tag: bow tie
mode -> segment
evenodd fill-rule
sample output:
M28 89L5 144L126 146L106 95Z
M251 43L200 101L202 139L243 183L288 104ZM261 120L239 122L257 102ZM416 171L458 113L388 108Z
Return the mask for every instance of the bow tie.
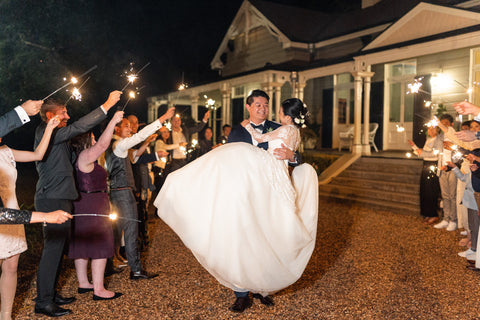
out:
M257 125L256 125L252 123L251 122L251 126L255 129L258 129L262 131L264 130L264 126L263 124Z

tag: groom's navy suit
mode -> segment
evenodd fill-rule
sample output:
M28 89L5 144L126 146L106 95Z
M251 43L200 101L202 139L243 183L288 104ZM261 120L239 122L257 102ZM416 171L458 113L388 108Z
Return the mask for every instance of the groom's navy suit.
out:
M228 138L228 143L233 142L245 142L253 145L252 137L244 127L240 125L236 125L238 126L233 127L231 132ZM282 125L268 120L266 120L264 124L263 134L267 133L268 131L272 131L276 129ZM257 145L257 146L266 150L268 149L268 142L264 142Z

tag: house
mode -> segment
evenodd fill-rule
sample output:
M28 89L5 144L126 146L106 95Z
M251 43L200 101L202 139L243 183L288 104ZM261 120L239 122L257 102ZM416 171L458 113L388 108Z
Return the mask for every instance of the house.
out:
M467 99L480 105L480 0L461 1L447 0L426 1L410 0L363 0L361 9L344 13L332 14L261 0L244 0L211 62L211 67L221 74L221 80L149 98L149 121L156 118L159 108L174 104L186 106L194 119L198 118L199 106L207 106L207 99L214 100L213 128L217 131L223 123L237 124L246 117L245 100L251 90L262 87L271 97L269 118L276 121L281 101L290 97L297 97L305 102L311 114L309 127L318 136L315 148L337 148L339 141L339 133L354 125L353 154L371 154L367 131L370 123L379 123L375 144L382 150L409 150L408 139L422 143L424 125L440 105L454 115L453 103ZM418 91L410 88L416 83L422 85Z

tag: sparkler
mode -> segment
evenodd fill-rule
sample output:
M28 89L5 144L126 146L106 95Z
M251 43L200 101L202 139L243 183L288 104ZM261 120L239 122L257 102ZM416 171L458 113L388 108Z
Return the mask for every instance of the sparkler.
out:
M72 97L79 101L81 101L82 96L80 90L90 78L89 76L79 87L78 89L76 88L73 89L72 94L67 100L65 103L66 105L69 102Z
M151 63L149 62L143 66L137 73L132 73L127 75L127 80L128 80L124 87L123 87L121 91L123 92L129 84L133 84L133 83L137 78L138 80L138 76L140 73L142 71ZM131 68L130 70L131 72L133 68ZM130 64L133 65L133 63Z
M113 221L119 219L120 219L137 222L142 222L139 220L130 218L118 217L119 216L115 213L111 213L109 214L74 214L71 216L75 217L90 216L105 217L106 217Z
M44 98L41 100L45 100L53 95L64 88L72 84L76 84L78 81L78 79L82 79L81 78L97 68L97 65L95 65L79 76L77 77L72 77L70 81L66 84L57 89L48 95ZM66 78L63 79L66 80Z
M125 110L125 108L131 99L135 99L136 96L134 91L130 91L129 93L129 97L126 102L122 109L120 110L123 111Z

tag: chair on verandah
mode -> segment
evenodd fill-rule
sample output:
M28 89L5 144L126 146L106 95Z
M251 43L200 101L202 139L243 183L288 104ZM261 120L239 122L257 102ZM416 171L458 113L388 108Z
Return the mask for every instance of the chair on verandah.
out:
M378 129L379 125L378 123L370 123L369 126L369 145L374 147L375 151L378 152L378 150L377 146L376 146L374 141L377 129Z
M350 151L352 150L353 140L354 127L353 125L346 127L346 131L342 132L339 132L339 140L338 149L340 152L342 148L348 146Z

